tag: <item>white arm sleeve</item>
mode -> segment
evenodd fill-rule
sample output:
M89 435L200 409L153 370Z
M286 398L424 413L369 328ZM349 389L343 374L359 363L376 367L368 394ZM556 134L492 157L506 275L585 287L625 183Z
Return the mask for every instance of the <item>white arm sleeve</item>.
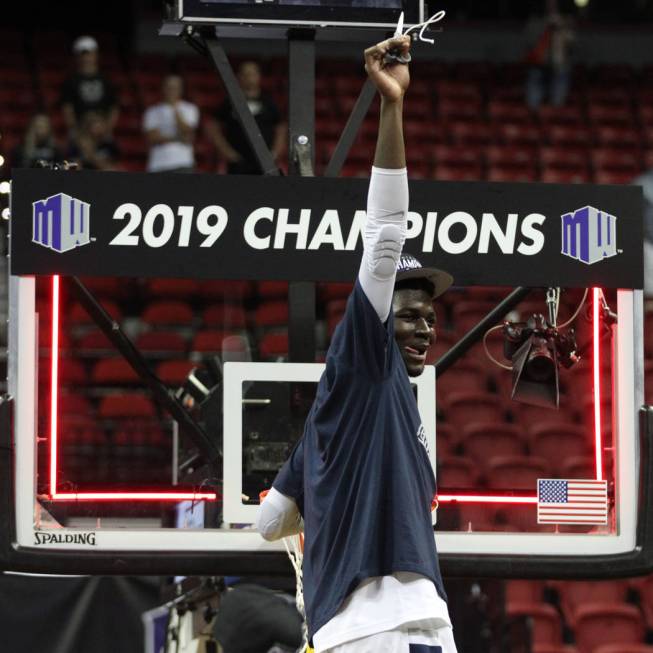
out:
M301 516L294 500L277 491L275 488L271 488L268 494L259 506L256 522L256 528L264 539L271 541L298 533L303 529Z
M364 251L359 273L359 280L363 290L382 322L386 321L390 312L397 265L405 239L408 208L408 182L406 169L389 169L373 167L369 187L367 205L367 217L363 237Z

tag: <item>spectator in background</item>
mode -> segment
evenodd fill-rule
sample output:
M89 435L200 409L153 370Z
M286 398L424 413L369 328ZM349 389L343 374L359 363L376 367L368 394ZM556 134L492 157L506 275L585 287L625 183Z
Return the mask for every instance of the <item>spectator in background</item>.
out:
M279 110L271 97L263 92L261 85L261 73L259 65L252 61L246 61L239 66L237 74L239 83L243 91L249 108L275 160L284 152L286 134L285 125L282 124ZM216 120L208 124L209 134L221 158L227 161L227 170L229 174L261 174L262 170L237 119L236 114L228 98L217 111Z
M69 159L77 161L82 169L99 170L115 170L119 159L120 152L113 139L109 127L109 120L100 112L87 112L82 122L69 153Z
M169 75L164 79L162 87L163 102L147 109L143 121L143 128L150 146L147 168L148 172L192 172L195 164L194 159L193 143L199 120L199 110L197 106L182 99L183 91L183 81L178 75Z
M106 118L110 132L112 132L118 117L118 105L115 89L112 83L104 76L99 71L98 43L92 36L81 36L73 43L73 51L76 57L77 72L64 81L61 92L61 104L66 125L73 136L80 127L86 114L91 111L100 113Z
M567 98L570 82L570 47L575 37L570 18L562 15L558 10L557 0L546 0L546 14L530 20L527 26L527 32L529 43L533 44L527 54L526 60L529 65L526 94L529 107L535 110L541 106L546 95L551 106L563 106Z
M31 119L22 143L14 150L12 158L12 166L18 168L33 167L37 160L43 160L49 163L55 163L63 160L63 155L54 138L49 117L39 112Z

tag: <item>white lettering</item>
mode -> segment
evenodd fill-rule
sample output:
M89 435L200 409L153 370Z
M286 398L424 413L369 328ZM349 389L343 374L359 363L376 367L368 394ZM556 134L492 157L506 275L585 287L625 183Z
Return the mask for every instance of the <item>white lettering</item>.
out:
M353 221L348 235L345 247L346 250L351 251L355 250L358 240L362 238L362 234L366 219L366 210L357 210L354 215Z
M306 249L306 245L308 237L308 231L311 214L311 209L301 209L299 223L288 223L289 209L283 208L278 210L274 242L273 249L283 249L285 245L285 236L292 233L297 234L296 249Z
M422 231L423 227L423 219L421 214L409 210L407 218L407 224L406 239L413 239L419 237Z
M442 221L438 230L438 239L440 247L446 252L452 254L459 254L468 250L473 244L477 235L477 224L473 217L468 213L461 211L456 211L446 216ZM449 231L456 224L462 224L467 232L461 241L455 242L450 238Z
M319 248L323 245L331 244L335 250L344 250L344 243L339 218L338 211L334 209L327 209L324 214L308 247L309 250L314 250Z
M479 254L488 254L490 236L491 234L501 250L505 254L513 254L518 215L515 212L508 215L505 234L493 213L484 213L482 218L478 250Z
M436 212L427 212L426 226L424 232L424 237L422 251L427 252L432 252L433 250L438 213Z
M526 216L522 222L521 227L521 231L522 237L531 241L531 244L520 243L517 250L520 254L530 256L538 253L542 250L545 241L543 233L537 229L535 225L542 225L546 219L543 214L533 213Z
M257 235L255 231L257 223L261 220L265 220L274 221L274 209L270 207L260 207L252 212L247 218L244 226L243 233L245 240L250 247L261 250L270 248L270 236L261 237Z
M170 239L175 227L175 217L172 208L165 204L156 204L148 210L143 221L142 233L144 242L150 247L154 248L158 248L166 244ZM155 224L160 222L160 232L157 236L155 233Z

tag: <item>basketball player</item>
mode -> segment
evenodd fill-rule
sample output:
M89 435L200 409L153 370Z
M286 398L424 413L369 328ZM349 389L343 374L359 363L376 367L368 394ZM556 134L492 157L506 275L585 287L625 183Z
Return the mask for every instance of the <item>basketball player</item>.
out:
M401 254L406 232L408 189L402 125L402 102L410 81L407 65L384 62L391 47L409 53L410 37L400 37L382 42L365 51L365 67L381 96L380 125L368 196L363 256L358 276L343 318L335 332L303 435L259 508L257 527L265 539L275 539L299 532L303 515L305 537L303 567L304 597L309 631L316 653L456 653L434 541L431 513L435 482L416 402L408 377L421 375L434 334L435 318L432 301L451 284L452 278L444 272L422 268L414 257Z

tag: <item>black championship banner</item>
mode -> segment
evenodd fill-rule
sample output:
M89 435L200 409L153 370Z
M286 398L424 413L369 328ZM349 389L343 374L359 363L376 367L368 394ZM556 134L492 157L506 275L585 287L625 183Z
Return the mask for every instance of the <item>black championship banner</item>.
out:
M360 262L368 180L363 179L120 173L83 171L73 172L26 169L13 171L11 225L11 274L21 275L43 274L260 280L353 281ZM426 264L450 271L457 285L479 285L643 288L642 190L634 186L576 185L470 182L415 181L410 182L410 209L405 250Z

